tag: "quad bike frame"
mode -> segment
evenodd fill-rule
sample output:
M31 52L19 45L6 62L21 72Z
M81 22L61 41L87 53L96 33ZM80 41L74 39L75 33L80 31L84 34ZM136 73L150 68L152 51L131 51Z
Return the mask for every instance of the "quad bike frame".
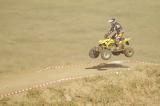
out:
M127 57L132 57L134 54L134 50L130 47L129 46L129 42L130 38L126 38L123 40L119 42L120 43L116 45L115 40L114 40L111 38L107 38L103 40L101 40L99 41L99 45L95 47L92 48L89 52L89 56L92 58L96 58L100 55L102 56L100 57L104 60L108 60L113 56L111 55L118 56L121 54L123 54Z

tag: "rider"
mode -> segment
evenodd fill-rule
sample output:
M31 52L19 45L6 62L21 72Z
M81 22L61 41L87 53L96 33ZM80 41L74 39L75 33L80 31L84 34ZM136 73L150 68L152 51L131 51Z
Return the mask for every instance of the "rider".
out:
M111 24L111 26L110 30L106 35L105 33L105 38L107 38L110 34L111 36L111 33L115 31L116 32L113 36L112 34L112 40L113 38L116 42L117 47L118 45L118 43L122 40L124 39L124 32L122 26L117 22L115 18L112 18L107 21Z

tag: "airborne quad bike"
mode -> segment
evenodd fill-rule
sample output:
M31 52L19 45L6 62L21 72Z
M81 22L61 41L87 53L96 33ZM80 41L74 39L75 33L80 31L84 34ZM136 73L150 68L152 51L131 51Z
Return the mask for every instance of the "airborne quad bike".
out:
M134 54L134 50L130 47L129 46L129 42L130 38L124 38L121 42L120 40L119 44L116 44L115 40L109 37L107 38L99 41L99 45L93 48L89 51L89 56L92 58L96 58L100 55L102 56L100 57L104 60L108 60L113 56L111 55L120 56L118 55L123 54L127 57L132 57Z

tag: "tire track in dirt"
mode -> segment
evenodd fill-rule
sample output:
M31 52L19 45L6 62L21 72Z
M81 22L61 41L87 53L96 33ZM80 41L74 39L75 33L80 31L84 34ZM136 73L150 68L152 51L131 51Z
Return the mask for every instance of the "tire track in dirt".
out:
M22 93L23 93L36 88L41 88L46 87L53 84L58 83L65 81L74 80L78 79L87 78L95 76L97 76L97 74L90 75L90 74L88 75L78 76L74 76L58 79L59 80L48 81L38 84L33 85L30 87L25 88L23 89L11 90L10 92L6 93L0 95L0 99L5 98L3 97L8 97ZM50 66L49 66L41 70L37 71L38 72L50 71L53 70L51 71L55 70L54 71L58 69L59 69L60 72L60 69L63 69L64 72L64 69L78 68L90 66L93 65L91 66L95 65L100 64L103 62L101 61L97 61L93 63L83 64L67 65ZM126 63L131 64L135 63L133 64L138 64L153 65L160 65L160 64L156 63L145 62L143 61L137 61L139 60L135 61L126 60L124 61L116 61L108 62L108 64L112 63L119 64ZM115 72L113 73L117 74L119 73ZM130 69L129 67L128 70Z

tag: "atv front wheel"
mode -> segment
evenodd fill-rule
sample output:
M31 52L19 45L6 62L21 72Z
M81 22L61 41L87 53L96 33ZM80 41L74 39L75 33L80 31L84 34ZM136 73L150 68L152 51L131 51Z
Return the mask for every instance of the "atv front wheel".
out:
M132 57L134 55L134 51L131 47L127 47L126 49L125 47L124 54L126 57Z
M104 60L109 60L111 58L112 54L110 50L106 49L104 50L102 50L101 53L101 58Z
M92 58L97 58L99 55L99 51L96 50L99 48L95 47L93 48L89 51L89 56Z

